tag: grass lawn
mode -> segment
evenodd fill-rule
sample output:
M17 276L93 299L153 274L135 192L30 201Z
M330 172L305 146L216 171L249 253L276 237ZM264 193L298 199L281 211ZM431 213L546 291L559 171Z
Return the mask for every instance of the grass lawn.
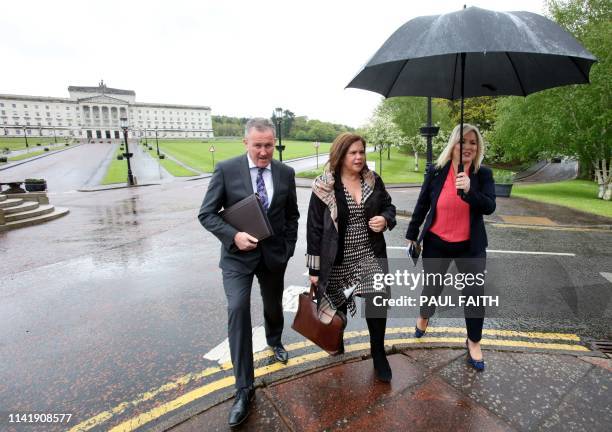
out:
M552 183L527 185L528 184L514 184L512 191L511 196L524 198L571 208L590 213L612 218L612 202L602 200L597 198L598 187L596 183L592 181L582 180L572 180Z
M25 150L26 148L25 141L23 137L0 137L0 150L7 148L11 151L18 150ZM43 146L54 144L53 137L28 137L28 144L30 149L37 146L38 142ZM62 143L64 141L58 140L58 143Z
M178 164L174 161L166 158L164 159L158 159L157 155L157 151L155 147L152 147L152 150L145 150L149 153L152 158L159 161L163 168L167 170L170 174L176 177L186 177L195 176L199 173L187 169L181 165Z
M212 172L213 168L212 159L212 154L209 150L212 144L215 149L214 160L217 162L245 153L245 147L241 140L209 140L209 142L203 142L200 140L159 140L160 150L174 157L187 165L204 172ZM283 153L283 159L287 160L316 154L315 150L311 142L289 141L284 140L283 143L286 147ZM328 153L331 143L321 143L319 150L320 154ZM278 159L278 153L275 149L274 157Z
M107 170L106 174L101 183L101 185L107 185L117 183L127 183L127 163L125 159L121 160L117 160L117 156L123 152L120 147L117 147L116 153Z
M391 161L387 160L387 155L386 150L383 155L382 166L382 177L385 183L419 183L423 181L423 172L425 164L425 159L419 159L419 171L414 171L414 156L401 153L396 149L391 149ZM324 166L320 165L320 169L316 170L304 171L296 174L297 177L314 178L322 172ZM378 152L372 152L367 154L367 160L371 162L375 162L375 171L380 174L380 161Z
M36 151L32 151L12 157L8 158L9 161L18 161L30 158L46 153L48 153L43 150L40 150Z
M419 158L419 170L414 172L414 157L405 153L401 153L396 149L392 149L391 154L391 161L387 160L387 153L384 151L382 163L382 177L384 182L388 184L399 183L422 183L424 177L423 172L426 162L425 158ZM297 177L310 178L314 178L320 174L323 168L321 167L317 170L304 171L296 174ZM375 171L380 174L380 161L378 152L367 153L367 160L376 162ZM494 177L511 176L515 172L501 169L493 169Z

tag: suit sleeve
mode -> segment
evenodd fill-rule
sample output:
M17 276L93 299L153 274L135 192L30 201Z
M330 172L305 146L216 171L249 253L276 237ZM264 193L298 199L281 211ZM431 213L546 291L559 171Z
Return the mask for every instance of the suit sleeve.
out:
M474 188L470 188L469 192L463 195L462 199L468 203L475 211L485 215L491 215L495 210L496 206L495 185L492 172L493 171L486 167L482 167L479 171L479 182L480 190L475 190Z
M383 196L380 215L384 217L386 221L386 229L391 230L396 226L396 207L392 204L392 200L390 195L386 189L382 178L377 176L376 182L383 192Z
M225 195L225 188L223 168L222 164L218 164L209 183L208 188L199 212L198 218L203 227L217 237L228 251L235 251L237 249L234 243L234 237L239 231L224 221L218 213L223 206Z
M326 204L312 192L310 200L307 219L307 248L306 263L309 270L309 275L318 276L320 271L320 265L321 243L323 237L324 225L324 213L326 208Z
M430 209L431 204L430 193L431 182L435 171L432 167L427 173L423 184L408 227L406 235L406 239L410 240L417 241L420 227Z
M288 197L287 198L285 212L285 241L287 242L288 252L288 257L294 256L293 254L297 240L299 213L297 201L295 178L295 172L292 167L288 167L290 176Z

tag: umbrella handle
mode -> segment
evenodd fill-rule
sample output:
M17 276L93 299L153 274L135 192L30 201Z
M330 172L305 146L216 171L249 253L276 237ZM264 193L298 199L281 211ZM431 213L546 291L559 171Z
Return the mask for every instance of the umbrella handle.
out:
M465 195L464 190L462 189L457 189L457 195L463 198ZM464 168L464 167L463 163L459 163L457 173L459 173L463 172ZM452 170L452 167L451 168Z

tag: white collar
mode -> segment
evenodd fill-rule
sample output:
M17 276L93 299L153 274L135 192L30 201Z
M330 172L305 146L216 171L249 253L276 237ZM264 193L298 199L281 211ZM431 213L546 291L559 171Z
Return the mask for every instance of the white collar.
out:
M259 168L251 159L247 151L247 157L249 166L249 170L255 168ZM271 162L263 169L270 170L271 172Z

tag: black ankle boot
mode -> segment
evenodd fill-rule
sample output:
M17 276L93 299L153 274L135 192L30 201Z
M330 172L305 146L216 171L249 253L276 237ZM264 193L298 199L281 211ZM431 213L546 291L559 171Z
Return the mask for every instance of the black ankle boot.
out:
M392 377L392 371L386 356L384 345L384 340L386 325L386 318L368 318L366 319L370 335L371 354L375 371L376 378L380 381L387 383L391 381Z

